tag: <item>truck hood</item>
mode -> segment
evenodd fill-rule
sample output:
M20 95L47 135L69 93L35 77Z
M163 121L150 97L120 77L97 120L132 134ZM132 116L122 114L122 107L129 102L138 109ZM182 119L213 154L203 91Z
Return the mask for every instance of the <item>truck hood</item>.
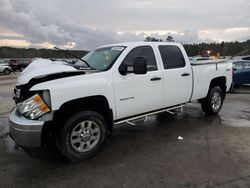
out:
M53 61L45 59L38 59L34 61L21 72L17 79L17 83L16 84L17 86L22 85L24 85L31 81L32 79L49 77L49 80L56 79L64 77L82 74L85 74L85 72L76 69L65 62L61 61ZM46 81L46 79L43 80Z

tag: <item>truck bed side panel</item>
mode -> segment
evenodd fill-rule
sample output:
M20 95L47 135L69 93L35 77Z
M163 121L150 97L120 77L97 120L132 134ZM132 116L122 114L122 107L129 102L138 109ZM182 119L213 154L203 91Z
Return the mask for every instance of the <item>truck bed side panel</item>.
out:
M232 81L232 65L229 63L217 63L213 64L206 64L192 65L194 80L194 85L193 94L191 98L191 101L204 98L206 97L208 92L211 81L215 78L221 77L225 77L226 79L226 83L227 91L229 91Z

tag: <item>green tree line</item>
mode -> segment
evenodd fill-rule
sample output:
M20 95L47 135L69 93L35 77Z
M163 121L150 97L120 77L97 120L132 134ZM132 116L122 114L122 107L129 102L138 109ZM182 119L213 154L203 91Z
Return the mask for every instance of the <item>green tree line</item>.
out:
M233 42L225 42L217 43L213 42L211 43L187 44L183 44L184 47L188 55L188 56L192 56L201 55L205 52L209 51L209 55L231 56L233 56L246 50L249 50L243 54L241 55L249 55L250 53L250 40L246 40L248 41L240 42L237 41ZM145 41L158 42L163 42L164 40L149 36L145 38ZM170 42L174 42L174 38L172 36L168 36L165 41Z
M241 55L249 55L250 53L250 40L248 40L244 42L237 42L239 41L231 42L212 43L188 44L185 44L183 45L189 56L193 56L200 55L205 51L210 51L210 55L230 56L233 56L240 53L244 51L247 51Z

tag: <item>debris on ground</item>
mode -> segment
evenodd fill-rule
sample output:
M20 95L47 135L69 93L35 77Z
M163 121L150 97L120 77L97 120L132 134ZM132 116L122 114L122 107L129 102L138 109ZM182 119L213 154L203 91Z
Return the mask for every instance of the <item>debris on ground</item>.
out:
M183 140L183 137L179 136L178 135L178 140Z

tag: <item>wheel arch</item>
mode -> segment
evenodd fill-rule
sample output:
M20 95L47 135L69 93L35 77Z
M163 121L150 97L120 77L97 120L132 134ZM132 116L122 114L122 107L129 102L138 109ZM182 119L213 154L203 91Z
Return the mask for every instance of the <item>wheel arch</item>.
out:
M2 72L4 73L6 70L10 72L11 73L12 72L11 68L5 67Z
M224 76L220 76L222 77L217 77L212 79L210 83L208 93L214 86L218 86L221 87L223 94L223 99L225 98L226 92L226 87L227 89L226 84L226 77Z
M85 97L71 100L66 102L60 106L60 108L54 113L53 122L55 124L56 124L57 129L62 127L62 124L71 116L76 113L80 111L87 110L91 110L95 111L99 113L104 117L107 122L108 126L108 132L112 133L113 125L113 111L110 107L109 103L106 97L101 95L97 95L95 96Z
M223 94L223 99L225 98L226 92L226 77L224 76L220 76L222 77L217 77L212 79L210 82L207 92L207 94L205 98L199 99L198 100L199 103L203 102L207 97L209 95L209 91L215 86L217 86L221 87Z

